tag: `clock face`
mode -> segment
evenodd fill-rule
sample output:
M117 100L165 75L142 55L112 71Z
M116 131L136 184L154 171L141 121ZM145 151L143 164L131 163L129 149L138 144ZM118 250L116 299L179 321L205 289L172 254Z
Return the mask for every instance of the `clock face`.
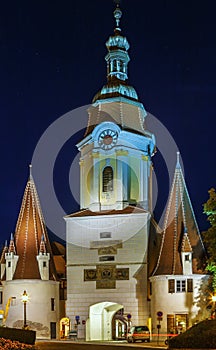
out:
M102 131L99 136L98 141L100 147L106 150L108 150L112 148L117 142L118 135L117 132L110 129L105 129L107 130Z

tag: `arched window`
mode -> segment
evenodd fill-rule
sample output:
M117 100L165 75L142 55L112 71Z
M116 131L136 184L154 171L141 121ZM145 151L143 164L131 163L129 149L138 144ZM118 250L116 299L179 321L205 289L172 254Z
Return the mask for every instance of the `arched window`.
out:
M113 191L113 170L111 166L108 166L104 168L102 176L103 190L103 192L108 192Z

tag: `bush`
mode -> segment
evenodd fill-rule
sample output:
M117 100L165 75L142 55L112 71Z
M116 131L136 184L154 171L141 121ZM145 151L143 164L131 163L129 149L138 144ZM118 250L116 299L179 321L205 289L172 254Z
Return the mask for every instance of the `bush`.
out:
M189 329L185 332L169 340L169 347L170 349L175 348L179 348L179 349L183 348L198 349L216 349L216 320L207 320L199 323Z

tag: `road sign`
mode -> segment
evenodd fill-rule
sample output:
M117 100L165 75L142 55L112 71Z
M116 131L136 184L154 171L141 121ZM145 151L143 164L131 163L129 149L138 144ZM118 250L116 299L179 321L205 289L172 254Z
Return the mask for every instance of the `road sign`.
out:
M82 320L82 324L85 325L86 323L86 321L84 320Z
M162 311L158 311L157 314L158 317L162 317L163 316L163 312Z

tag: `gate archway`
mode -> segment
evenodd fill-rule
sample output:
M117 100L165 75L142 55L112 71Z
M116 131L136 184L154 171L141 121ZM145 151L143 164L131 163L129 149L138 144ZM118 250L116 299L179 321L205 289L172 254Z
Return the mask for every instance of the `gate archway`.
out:
M107 302L103 302L92 305L89 310L89 318L86 324L86 334L87 340L111 340L113 339L113 335L112 324L113 317L119 310L123 309L123 305L117 303L106 301Z

